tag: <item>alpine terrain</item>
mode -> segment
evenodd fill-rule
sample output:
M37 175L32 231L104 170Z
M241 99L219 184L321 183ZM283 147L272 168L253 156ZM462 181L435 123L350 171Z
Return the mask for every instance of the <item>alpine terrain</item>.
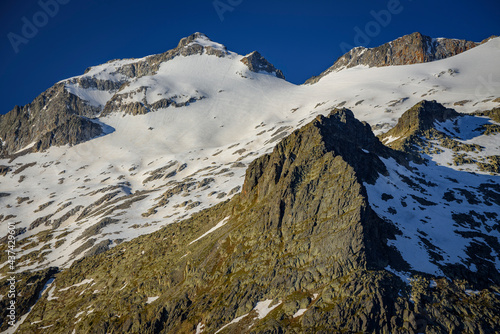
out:
M375 48L355 48L338 59L331 67L299 86L286 81L284 74L256 51L242 56L196 32L167 52L138 59L113 60L87 69L84 74L55 83L28 105L18 106L0 117L0 327L2 333L452 333L499 333L500 325L500 38L493 36L481 42L428 37L416 32ZM12 300L15 304L15 322L9 318Z

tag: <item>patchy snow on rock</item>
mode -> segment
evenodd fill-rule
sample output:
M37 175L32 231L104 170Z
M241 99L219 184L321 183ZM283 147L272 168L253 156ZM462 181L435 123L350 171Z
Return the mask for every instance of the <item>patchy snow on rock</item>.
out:
M272 304L273 300L267 300L260 302L258 302L254 309L258 314L258 319L262 319L266 317L268 314L282 303L281 301L272 306L269 306Z
M196 334L200 334L203 333L205 326L204 324L200 322L200 324L199 322L196 328Z
M0 188L11 196L1 198L0 210L4 216L14 215L19 228L27 228L17 239L26 243L17 255L25 260L19 263L19 270L34 270L55 266L65 268L92 250L110 247L185 219L197 212L226 200L240 191L244 180L246 167L256 158L271 150L283 137L311 121L320 114L327 115L336 107L349 107L358 119L368 122L378 134L395 125L402 113L423 99L433 99L460 112L469 113L498 106L494 99L500 95L497 87L483 87L491 76L500 77L499 37L456 56L431 63L375 68L356 67L329 74L313 85L296 85L269 75L252 72L241 62L242 56L230 53L228 57L218 57L206 54L174 58L161 64L156 74L131 79L118 72L119 68L144 59L115 60L92 68L82 76L65 80L66 89L94 106L103 106L118 94L129 94L126 101L152 104L167 98L177 102L195 101L181 106L164 106L141 115L124 114L120 106L96 121L106 126L105 135L74 146L52 147L44 152L27 154L14 160L0 159L0 165L11 166L13 171L23 168L18 174L10 172L0 178ZM397 224L407 223L401 229L410 242L400 236L393 242L407 255L405 259L415 268L434 273L439 272L437 263L467 262L463 249L470 241L441 232L454 226L448 217L433 228L421 222L427 215L450 216L453 210L463 212L466 206L447 206L432 187L424 187L438 206L423 208L411 197L411 208L379 200L382 191L402 197L408 185L397 174L414 176L389 160L390 177L381 176L377 182L378 190L368 186L369 199L376 212ZM428 178L434 180L434 173L442 175L445 188L453 186L446 177L462 179L462 175L445 166L452 157L451 151L430 157L437 162ZM70 81L84 76L116 82L127 82L118 91L86 89ZM462 127L464 142L474 141L485 147L489 155L498 155L498 135L468 138L475 133L473 128ZM420 236L435 244L442 242L443 261L427 261L428 253ZM466 175L467 185L473 188L473 182L498 182L490 177ZM50 230L52 238L43 244L38 242L37 234ZM195 41L201 45L219 48L220 44L200 38ZM455 68L457 75L437 77L433 74ZM471 101L463 105L454 105L458 98ZM420 234L417 229L437 239L432 240ZM461 252L450 249L455 241ZM428 198L415 190L411 195Z
M59 289L59 292L66 291L70 289L70 288L77 287L87 284L91 283L95 280L92 278L90 279L85 279L79 283L75 284L65 288Z

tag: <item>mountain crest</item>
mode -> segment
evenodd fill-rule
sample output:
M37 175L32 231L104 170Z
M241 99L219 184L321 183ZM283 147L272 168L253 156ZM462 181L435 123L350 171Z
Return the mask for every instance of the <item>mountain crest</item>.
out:
M447 58L458 54L480 45L479 43L463 40L443 38L432 38L417 32L411 34L403 36L395 40L374 48L356 47L337 59L333 66L332 66L318 76L313 77L304 82L307 84L314 84L327 74L360 65L371 67L379 67L397 65L404 65L428 62Z
M207 35L197 32L189 36L181 39L179 43L177 48L173 50L178 50L180 55L187 56L195 54L200 54L205 53L211 55L215 55L219 57L223 57L229 54L228 50L224 45L212 41Z

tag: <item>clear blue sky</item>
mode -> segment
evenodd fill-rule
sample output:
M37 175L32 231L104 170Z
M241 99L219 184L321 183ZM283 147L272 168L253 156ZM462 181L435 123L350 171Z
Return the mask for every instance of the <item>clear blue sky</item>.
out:
M342 45L374 47L401 36L417 31L429 36L456 38L479 41L494 34L500 35L500 0L465 1L461 0L392 0L388 1L358 0L351 1L313 0L306 1L290 0L267 1L259 0L183 0L176 1L84 0L41 0L45 4L60 1L59 8L42 5L39 0L2 0L0 6L1 57L0 62L1 86L0 113L5 113L17 105L23 105L32 101L36 96L59 80L82 74L87 67L118 58L140 57L165 51L175 47L180 39L197 31L207 34L211 39L227 46L229 50L242 54L257 50L278 68L282 70L289 81L299 84L329 67L343 52ZM373 12L389 14L375 19ZM36 31L30 30L29 25L37 23ZM360 30L367 38L356 38ZM51 15L43 14L43 6Z

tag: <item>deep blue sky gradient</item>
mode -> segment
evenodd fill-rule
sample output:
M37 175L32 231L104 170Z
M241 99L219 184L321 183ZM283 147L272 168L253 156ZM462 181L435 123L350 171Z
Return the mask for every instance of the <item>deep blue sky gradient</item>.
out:
M175 47L180 39L197 31L205 33L213 40L226 45L229 50L242 54L257 50L285 74L287 80L299 84L329 67L343 52L341 45L357 46L361 43L369 47L374 47L406 34L418 31L426 35L480 41L494 34L500 35L500 0L465 1L461 0L399 0L398 13L390 15L390 22L381 26L370 13L387 10L390 1L356 0L351 1L313 0L306 1L290 0L267 1L261 0L214 0L219 4L224 3L232 9L224 12L221 20L212 0L155 1L103 0L64 0L67 4L61 5L57 14L49 18L47 24L39 28L36 35L27 39L27 44L20 44L16 54L8 38L9 32L22 36L23 16L32 23L34 15L42 10L38 0L2 0L0 6L0 38L1 42L0 69L0 114L6 113L16 105L23 105L32 101L36 96L56 82L69 77L82 74L87 67L100 64L112 59L138 57L164 52ZM367 27L373 29L367 39L356 39L357 31L366 32ZM47 2L56 0L41 0Z

